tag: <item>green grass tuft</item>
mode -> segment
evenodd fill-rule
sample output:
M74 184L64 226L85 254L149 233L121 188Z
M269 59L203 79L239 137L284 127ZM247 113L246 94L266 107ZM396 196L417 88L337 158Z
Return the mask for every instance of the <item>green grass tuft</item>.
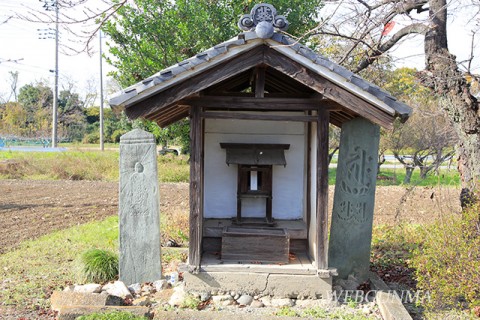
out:
M118 278L118 256L114 253L110 251L98 249L89 249L80 256L78 280L84 283L103 283L114 280Z

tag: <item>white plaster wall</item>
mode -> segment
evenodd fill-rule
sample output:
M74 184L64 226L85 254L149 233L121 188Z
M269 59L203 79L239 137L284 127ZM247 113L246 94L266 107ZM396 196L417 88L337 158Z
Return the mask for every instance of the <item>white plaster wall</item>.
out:
M304 123L300 122L266 121L215 119L205 119L204 186L204 218L229 218L236 217L237 165L226 166L226 151L220 147L220 142L233 143L267 143L290 144L290 149L285 151L287 166L273 166L273 196L272 207L273 217L277 219L302 219L304 215L304 182L305 128ZM265 199L248 199L242 201L242 217L265 217Z

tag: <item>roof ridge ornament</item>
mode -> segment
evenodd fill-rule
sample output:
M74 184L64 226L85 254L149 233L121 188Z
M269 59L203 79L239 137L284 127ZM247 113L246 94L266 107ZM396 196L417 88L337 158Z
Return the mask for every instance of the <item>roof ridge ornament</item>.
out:
M246 14L241 17L238 23L239 28L245 31L251 31L255 30L258 37L265 39L270 38L274 32L274 27L282 31L286 30L289 24L285 16L281 15L277 15L277 12L274 6L269 4L261 3L254 6L250 14Z

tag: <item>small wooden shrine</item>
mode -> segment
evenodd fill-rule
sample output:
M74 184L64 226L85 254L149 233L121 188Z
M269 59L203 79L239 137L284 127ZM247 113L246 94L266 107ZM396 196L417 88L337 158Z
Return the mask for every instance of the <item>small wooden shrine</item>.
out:
M332 275L346 276L353 271L368 269L375 188L376 166L380 126L391 128L395 118L407 119L412 110L381 89L306 47L281 32L289 24L269 3L254 6L251 13L242 17L238 25L245 31L236 37L162 71L122 91L109 101L113 107L122 108L131 120L140 117L155 121L163 127L186 117L190 118L191 142L190 169L190 226L188 272L184 273L187 290L201 291L213 288L267 293L280 296L322 296L331 289ZM333 208L333 213L328 213L328 145L330 124L341 127L342 133ZM329 239L328 218L332 219Z

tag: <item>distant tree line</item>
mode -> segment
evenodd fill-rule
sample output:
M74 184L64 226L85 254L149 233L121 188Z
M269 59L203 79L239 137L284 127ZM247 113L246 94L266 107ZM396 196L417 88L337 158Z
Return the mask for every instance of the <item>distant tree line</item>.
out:
M26 85L20 88L16 101L12 101L0 104L0 136L7 137L11 137L49 140L51 136L52 121L53 95L52 89L42 82L37 82L39 83ZM60 141L78 142L90 139L89 135L95 134L96 128L98 128L98 117L95 117L95 111L98 115L98 108L85 108L78 94L68 90L61 90L59 93L58 110L58 137ZM121 129L121 125L119 119L121 115L114 114L108 108L106 111L106 123L113 124L107 127L111 132L106 139L110 141L115 138L114 132Z
M39 82L21 87L15 101L0 103L0 138L49 141L51 137L53 101L53 92L45 83ZM97 144L100 140L100 109L97 105L87 107L77 94L68 89L59 91L58 118L58 137L60 142L79 142ZM153 133L158 143L165 146L172 143L180 145L184 151L188 151L189 140L188 121L186 120L162 129L155 123L143 120L130 121L122 112L114 112L107 106L104 110L104 138L106 143L119 143L121 135L135 128L140 128Z

